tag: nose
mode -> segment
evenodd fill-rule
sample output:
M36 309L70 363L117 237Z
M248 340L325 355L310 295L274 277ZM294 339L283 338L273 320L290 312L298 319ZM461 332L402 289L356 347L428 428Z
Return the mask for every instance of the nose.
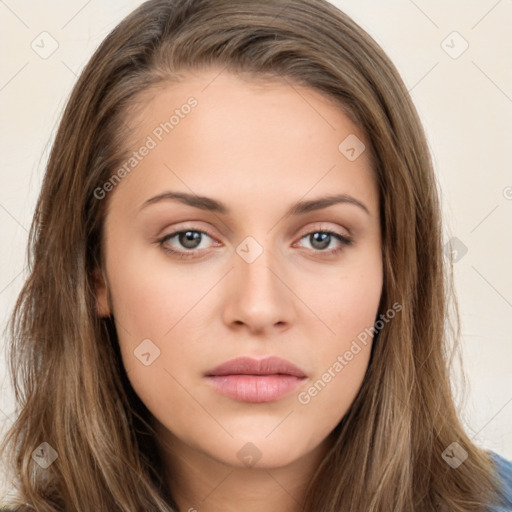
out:
M261 254L253 261L249 258L244 258L242 252L234 254L234 266L228 276L228 288L223 309L223 322L231 328L245 328L254 334L269 334L273 331L282 331L290 327L294 319L295 309L293 288L289 282L291 280L290 273L286 273L284 264L268 250L264 248Z

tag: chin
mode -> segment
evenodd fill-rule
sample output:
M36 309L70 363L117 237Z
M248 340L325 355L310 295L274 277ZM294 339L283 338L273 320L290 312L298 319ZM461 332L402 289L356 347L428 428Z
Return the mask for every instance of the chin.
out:
M273 440L257 435L253 436L247 435L242 438L238 437L228 442L221 451L218 444L205 452L219 462L236 468L253 469L272 469L281 468L290 464L304 456L307 451L307 447L298 448L297 443L290 439L288 443L283 443L282 439L277 438Z

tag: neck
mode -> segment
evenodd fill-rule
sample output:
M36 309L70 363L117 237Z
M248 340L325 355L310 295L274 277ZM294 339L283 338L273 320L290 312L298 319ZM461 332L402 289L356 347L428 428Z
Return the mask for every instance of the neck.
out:
M163 458L166 477L170 491L179 508L179 512L227 512L244 510L244 512L261 512L261 510L271 510L277 512L301 512L307 488L315 471L330 447L330 437L326 438L322 443L302 457L284 466L276 467L235 467L213 458L207 454L183 443L161 425L156 429L159 435L158 442Z

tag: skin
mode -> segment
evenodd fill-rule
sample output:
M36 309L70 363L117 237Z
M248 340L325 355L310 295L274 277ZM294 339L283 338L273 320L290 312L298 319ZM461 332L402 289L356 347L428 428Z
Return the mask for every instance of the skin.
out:
M132 149L137 150L156 127L193 95L199 103L108 195L109 207L105 221L104 272L111 299L103 281L97 286L98 314L114 314L123 362L134 390L152 413L171 491L182 511L298 511L311 476L333 441L330 434L346 413L361 387L369 361L372 340L307 404L300 403L297 396L317 381L349 347L358 334L375 323L382 289L382 269L378 190L367 150L351 162L337 147L350 133L365 141L365 135L322 93L293 84L244 80L218 68L187 73L183 82L159 88L142 98L138 111L126 120L136 136ZM286 358L304 370L307 377L296 390L276 401L256 404L237 401L219 394L205 383L204 372L241 354L261 358L270 354ZM147 199L169 190L211 197L227 205L230 214L207 211L172 200L162 200L140 209ZM292 203L341 192L363 202L368 211L347 202L295 216L284 216ZM190 251L177 236L161 244L157 240L180 229L210 232L202 237L195 256L184 260L164 251L165 246L184 252ZM133 353L145 338L159 348L161 354L146 367ZM264 250L249 264L235 250L250 235ZM353 238L352 245L345 246L333 236L327 247L308 235L328 230ZM258 460L250 466L236 454L250 441L249 451ZM326 251L340 247L341 252L329 256Z

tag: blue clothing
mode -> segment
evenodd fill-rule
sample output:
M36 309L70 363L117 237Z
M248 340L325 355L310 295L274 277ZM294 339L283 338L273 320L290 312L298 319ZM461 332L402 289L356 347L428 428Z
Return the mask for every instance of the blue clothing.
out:
M489 512L512 512L512 462L504 458L496 453L491 451L490 454L496 464L499 476L502 482L504 494L508 504L504 507L493 507L489 509Z

